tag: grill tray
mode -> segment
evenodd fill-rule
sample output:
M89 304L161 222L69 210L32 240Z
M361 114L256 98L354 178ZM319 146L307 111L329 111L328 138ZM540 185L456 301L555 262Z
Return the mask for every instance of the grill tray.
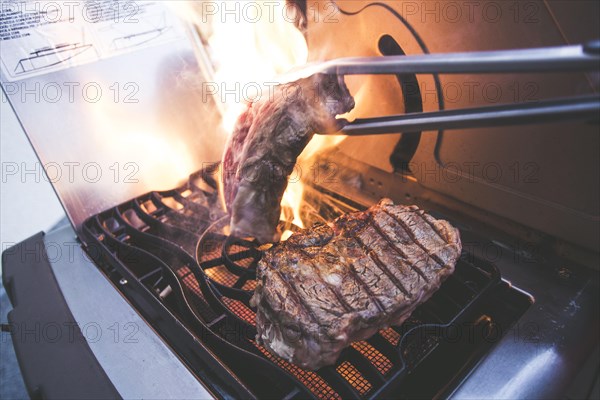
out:
M195 372L216 394L284 398L372 398L392 395L401 387L403 380L433 353L448 345L470 351L468 346L485 339L493 329L493 320L474 311L500 282L500 273L494 265L466 254L457 263L456 270L430 299L418 307L402 326L387 328L365 341L355 343L344 351L335 365L314 372L304 370L271 354L255 342L254 312L248 304L254 285L254 269L261 253L252 242L228 240L225 212L220 205L216 182L209 170L192 174L186 184L174 190L148 193L90 218L83 224L83 236L88 253ZM337 202L322 196L321 203L315 213L330 219L345 210ZM210 376L209 370L220 377Z

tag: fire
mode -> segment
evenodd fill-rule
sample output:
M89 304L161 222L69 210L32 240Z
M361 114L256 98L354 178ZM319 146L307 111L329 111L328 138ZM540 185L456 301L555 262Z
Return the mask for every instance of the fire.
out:
M238 117L252 100L268 96L269 87L275 84L277 76L306 63L308 58L308 48L304 35L293 25L296 9L284 1L224 1L218 2L208 1L169 2L169 5L179 16L193 23L202 37L202 41L208 45L205 49L211 62L213 86L216 101L220 103L223 113L223 124L227 132L231 132Z
M288 184L283 196L282 203L283 208L288 207L292 210L293 216L291 222L295 225L301 228L305 227L303 222L302 217L300 210L303 198L304 190L304 185L301 181L291 180ZM287 221L287 216L283 215L283 216Z
M217 101L224 103L225 114L223 118L223 123L227 132L231 132L237 118L246 107L246 102L268 95L265 84L273 81L273 77L284 72L293 67L306 62L307 56L307 48L306 43L300 32L292 25L281 21L275 20L261 24L239 23L234 24L219 22L215 24L213 33L208 41L216 64L214 79L218 83L221 94L217 96ZM232 90L237 95L231 96Z
M277 81L276 77L305 64L309 56L307 43L303 35L294 24L297 11L293 5L283 1L275 2L271 1L231 2L193 1L195 2L171 2L172 6L180 16L192 21L201 36L212 64L212 75L216 88L215 99L220 105L223 116L223 125L226 132L232 132L235 122L250 101L269 95L268 87L272 87ZM290 217L283 214L291 209L293 214L293 223L300 227L304 227L301 215L301 208L304 192L304 187L299 175L291 178L282 202L282 217L289 221ZM313 141L300 158L305 161L310 159L319 150L339 142L339 138L320 138ZM283 238L289 237L289 232L285 232Z

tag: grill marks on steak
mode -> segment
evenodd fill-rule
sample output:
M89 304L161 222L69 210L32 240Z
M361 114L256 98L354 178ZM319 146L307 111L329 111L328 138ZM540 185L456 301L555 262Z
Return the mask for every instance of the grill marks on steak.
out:
M259 280L252 302L257 308L257 339L271 351L305 368L314 369L334 363L342 349L352 342L367 338L385 326L401 324L419 304L428 299L446 277L452 273L461 251L461 245L457 230L447 222L435 220L417 207L396 206L389 200L382 200L379 204L365 211L342 216L332 223L292 235L288 240L267 251L258 265L257 276Z
M277 225L280 217L280 203L287 184L287 179L292 172L297 158L315 133L328 133L341 129L346 121L335 119L336 115L343 114L354 108L354 101L341 76L317 74L310 77L288 84L277 86L269 98L250 104L248 108L239 118L226 147L222 160L223 174L223 191L227 208L231 215L231 234L237 236L252 236L262 243L278 241Z

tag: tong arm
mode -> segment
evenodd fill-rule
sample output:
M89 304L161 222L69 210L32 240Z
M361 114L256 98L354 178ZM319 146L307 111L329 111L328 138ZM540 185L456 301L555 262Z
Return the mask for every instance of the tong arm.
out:
M600 95L584 96L527 103L513 104L430 112L413 113L382 117L358 119L344 127L341 131L331 134L336 135L372 135L405 132L413 132L444 129L442 130L488 127L551 122L569 120L583 120L597 123L600 116Z
M546 72L589 71L600 71L600 41L596 40L585 44L551 47L493 51L454 53L441 53L421 55L341 58L307 65L298 70L292 71L280 77L280 82L289 82L318 73L322 73L342 75L365 74L439 74L487 73Z

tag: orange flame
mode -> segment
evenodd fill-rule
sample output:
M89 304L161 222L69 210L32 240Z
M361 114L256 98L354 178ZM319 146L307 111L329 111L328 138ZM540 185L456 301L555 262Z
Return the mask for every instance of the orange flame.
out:
M284 1L220 2L199 1L187 2L171 2L171 6L182 17L192 22L202 37L202 41L207 47L207 52L214 68L213 78L218 87L215 100L220 103L225 131L231 133L238 117L245 110L248 99L245 94L257 88L261 90L277 81L277 76L285 73L306 63L308 59L308 47L304 36L293 24L295 9ZM281 202L283 211L291 209L293 213L293 223L300 227L305 227L300 213L305 189L300 179L291 179ZM342 138L315 138L301 156L301 160L308 160L325 147L337 144ZM284 232L283 239L290 234ZM232 92L240 94L236 97ZM255 11L248 12L250 8Z

